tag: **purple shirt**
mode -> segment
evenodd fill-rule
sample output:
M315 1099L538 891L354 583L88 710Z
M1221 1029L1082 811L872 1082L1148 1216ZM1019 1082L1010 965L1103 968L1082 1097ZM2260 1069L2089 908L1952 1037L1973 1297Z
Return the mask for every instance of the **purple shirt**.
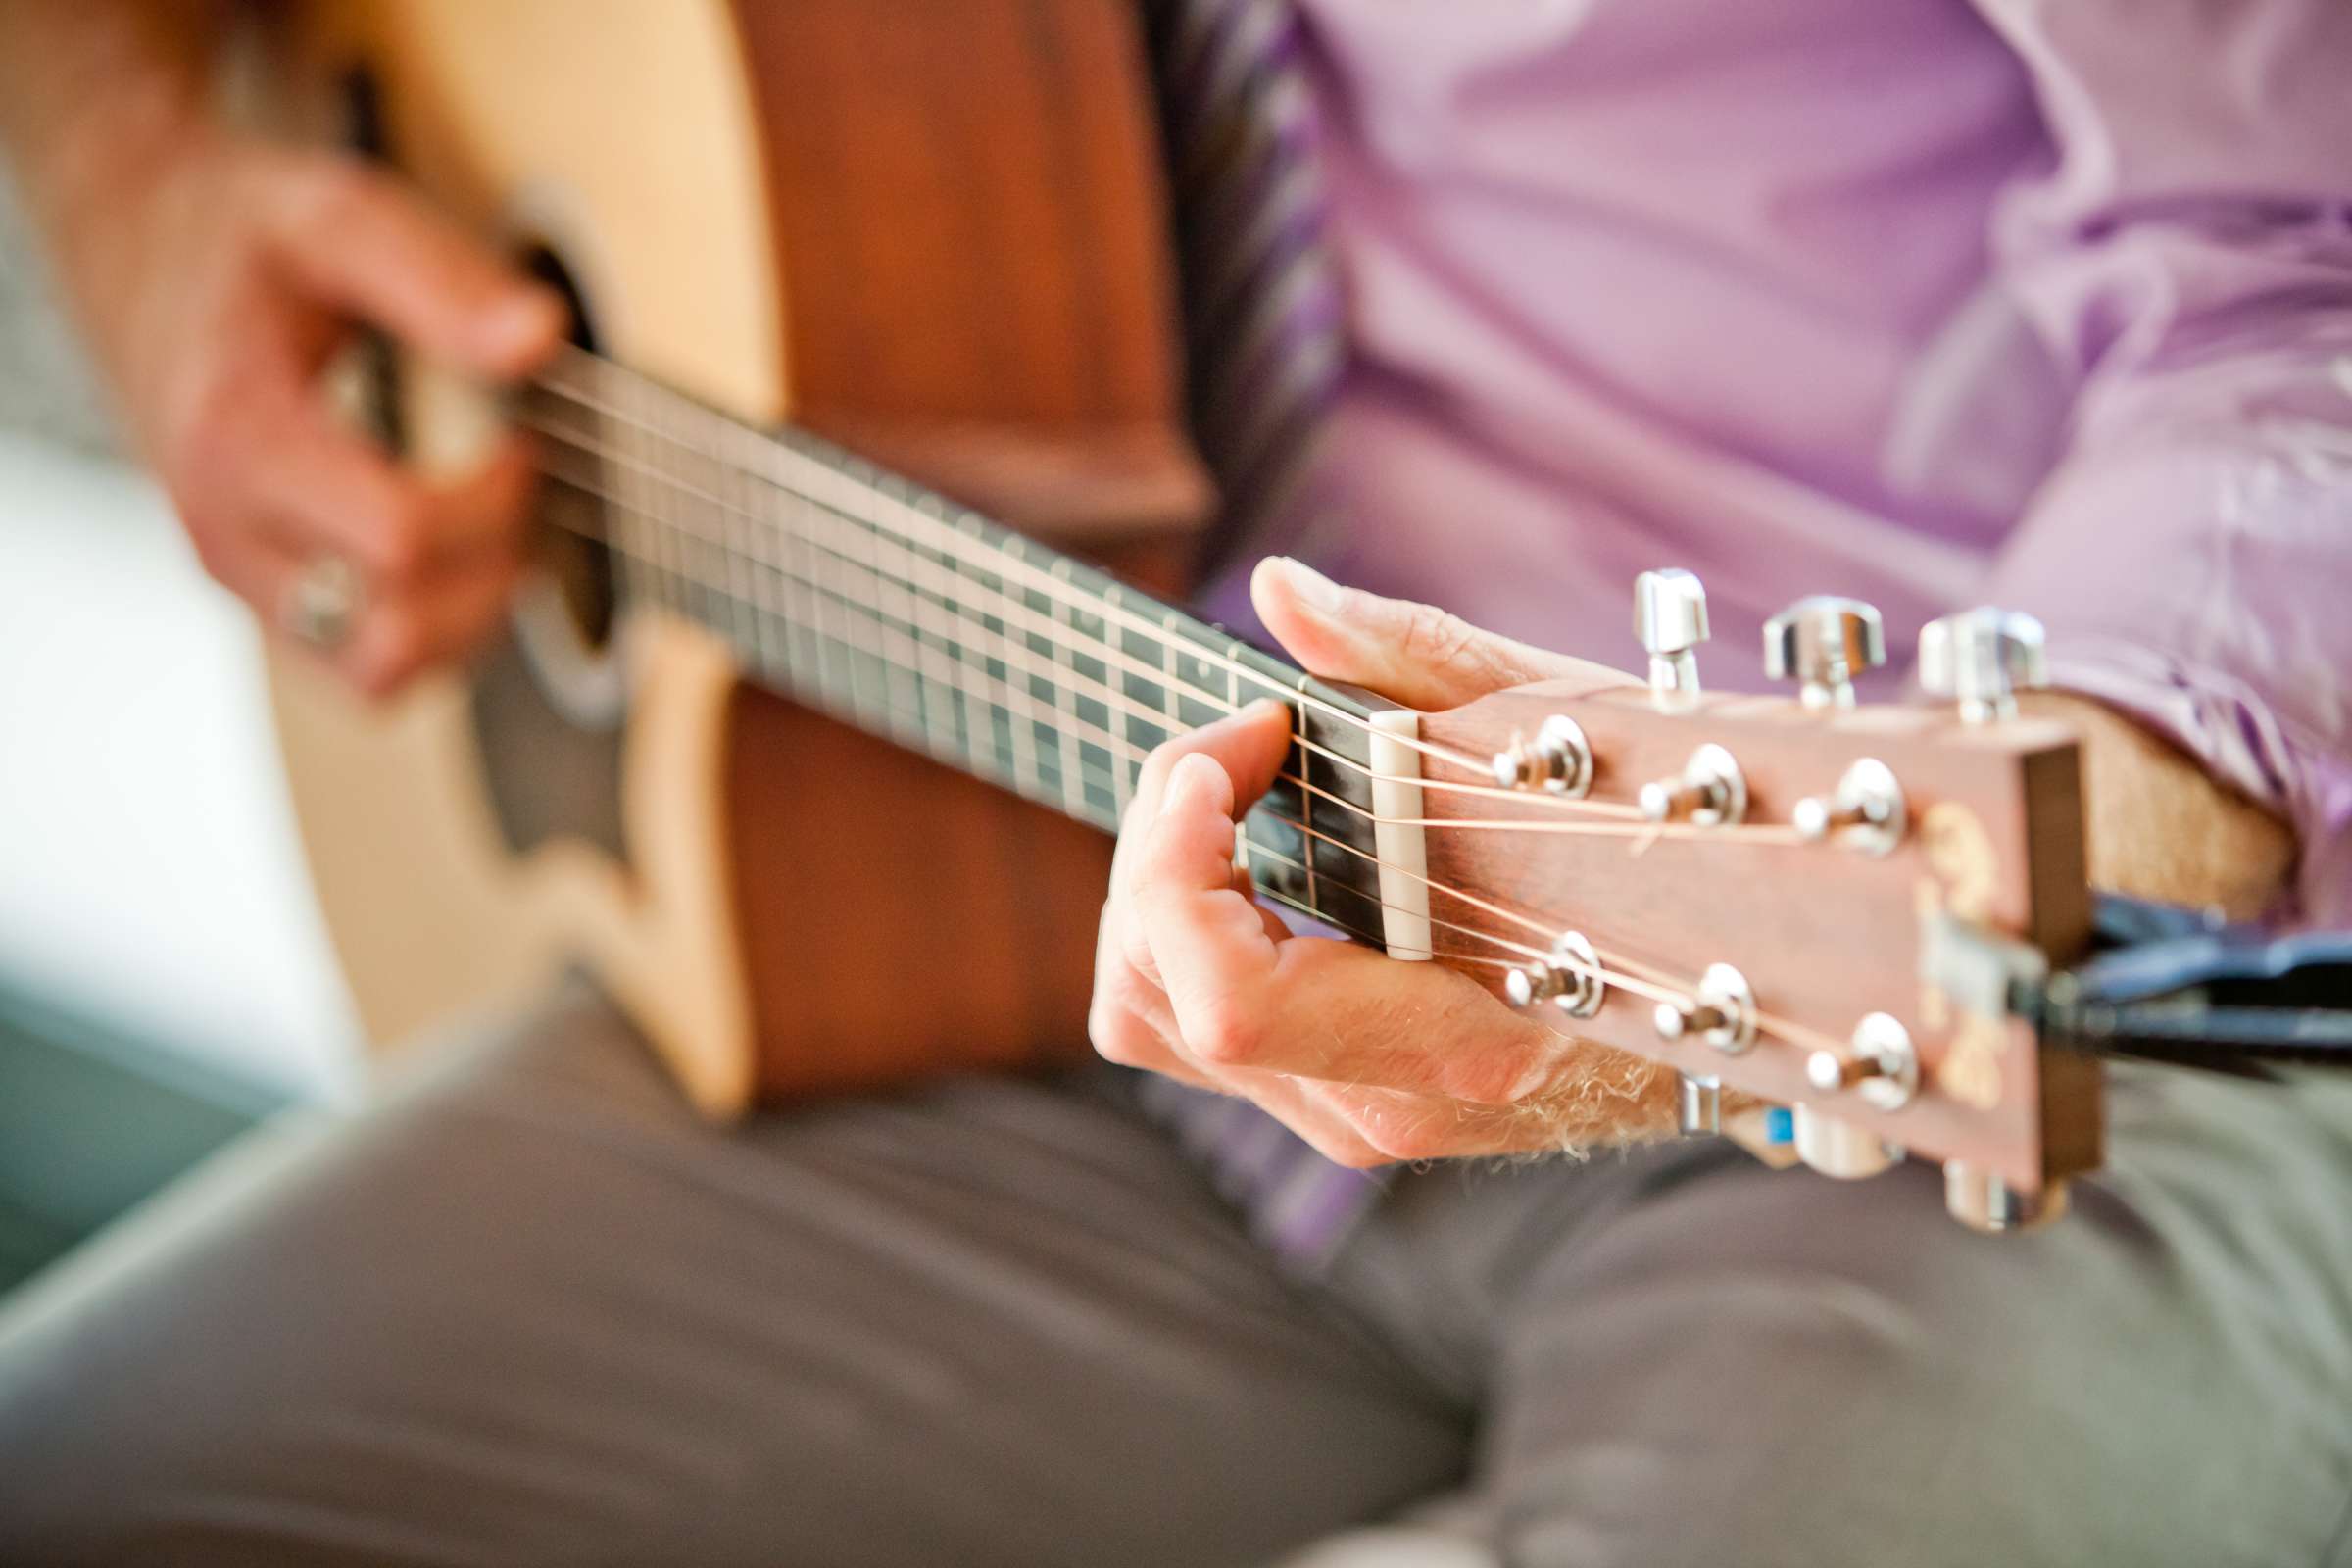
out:
M1532 642L1629 665L1629 584L1641 568L1680 564L1706 579L1716 640L1701 668L1710 685L1756 688L1761 619L1805 592L1848 592L1880 606L1900 663L1925 619L1984 600L2040 615L2060 684L2120 705L2174 738L2228 782L2290 815L2303 840L2302 898L2312 917L2352 921L2352 4L2334 0L1301 0L1355 361L1302 501L1244 553L1292 552L1350 583L1445 606ZM1239 574L1208 594L1222 619L1249 624Z

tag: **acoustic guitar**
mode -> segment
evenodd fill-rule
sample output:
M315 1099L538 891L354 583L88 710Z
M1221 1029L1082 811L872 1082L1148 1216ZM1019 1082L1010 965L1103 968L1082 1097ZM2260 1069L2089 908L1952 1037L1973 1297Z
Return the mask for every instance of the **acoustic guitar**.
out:
M2034 673L2035 627L1983 611L1931 627L1924 667L1957 707L1854 708L1849 678L1886 654L1868 606L1807 600L1775 622L1767 655L1802 690L1785 701L1701 692L1691 652L1705 635L1704 595L1690 574L1662 569L1636 585L1648 680L1533 685L1428 714L1316 681L1167 605L1210 494L1184 435L1166 222L1145 49L1123 0L971 0L937 8L832 1L353 0L300 12L282 42L288 130L366 146L570 295L579 340L501 409L423 367L379 360L353 383L388 435L421 465L462 461L498 418L537 437L548 567L516 606L513 636L472 672L369 711L297 660L273 667L290 777L324 910L366 1023L386 1038L587 963L708 1111L1082 1048L1093 932L1114 830L1144 758L1160 740L1270 694L1291 707L1296 739L1278 786L1245 822L1237 854L1265 898L1401 958L1454 964L1562 1031L1677 1070L1689 1129L1730 1128L1837 1175L1868 1175L1905 1152L1945 1161L1953 1212L1986 1229L2032 1220L2100 1157L2100 1071L2002 1006L2002 964L2068 960L2089 934L2076 741L2060 726L2017 718L2009 690Z

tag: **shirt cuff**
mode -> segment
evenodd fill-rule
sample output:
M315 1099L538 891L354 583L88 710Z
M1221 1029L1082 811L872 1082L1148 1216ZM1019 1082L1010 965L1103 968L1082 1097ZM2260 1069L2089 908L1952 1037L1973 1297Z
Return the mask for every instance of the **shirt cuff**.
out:
M2285 817L2298 834L2300 853L2292 915L2314 925L2352 926L2352 757L2291 732L2263 699L2243 683L2138 644L2111 638L2083 637L2053 647L2050 658L2051 685L2112 706L2174 742L2222 781Z

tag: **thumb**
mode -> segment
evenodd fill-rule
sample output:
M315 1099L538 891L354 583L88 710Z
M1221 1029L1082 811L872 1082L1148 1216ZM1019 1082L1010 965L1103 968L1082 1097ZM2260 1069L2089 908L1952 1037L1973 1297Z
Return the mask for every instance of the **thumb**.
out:
M1582 679L1596 684L1618 684L1626 678L1602 665L1535 648L1476 627L1434 607L1345 588L1298 561L1271 556L1259 562L1250 585L1257 615L1285 649L1313 676L1362 686L1398 703L1427 711L1453 708L1499 689L1538 680Z

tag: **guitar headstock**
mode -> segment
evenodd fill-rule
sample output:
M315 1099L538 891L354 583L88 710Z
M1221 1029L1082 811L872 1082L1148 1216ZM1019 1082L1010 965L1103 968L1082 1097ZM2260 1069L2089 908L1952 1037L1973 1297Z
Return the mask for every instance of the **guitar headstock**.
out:
M1550 1009L1560 1030L1663 1062L1682 1073L1686 1130L1713 1130L1725 1119L1792 1124L1795 1152L1832 1176L1872 1175L1904 1152L1944 1162L1954 1214L1984 1229L2003 1229L2054 1208L2065 1177L2100 1162L2100 1071L2094 1060L2041 1048L2032 1026L1949 976L1953 933L1984 935L2063 963L2086 943L2090 923L2076 737L2061 724L2018 717L2011 691L2041 681L2040 628L2028 617L1982 609L1946 618L1922 633L1920 678L1948 705L1855 707L1850 680L1886 657L1877 612L1851 600L1803 600L1766 626L1766 669L1799 684L1797 699L1712 695L1699 689L1692 651L1707 636L1703 592L1688 572L1652 572L1637 584L1637 630L1650 656L1648 684L1548 683L1514 689L1422 719L1426 851L1434 919L1465 953L1485 943L1512 961L1481 968L1515 1006Z

